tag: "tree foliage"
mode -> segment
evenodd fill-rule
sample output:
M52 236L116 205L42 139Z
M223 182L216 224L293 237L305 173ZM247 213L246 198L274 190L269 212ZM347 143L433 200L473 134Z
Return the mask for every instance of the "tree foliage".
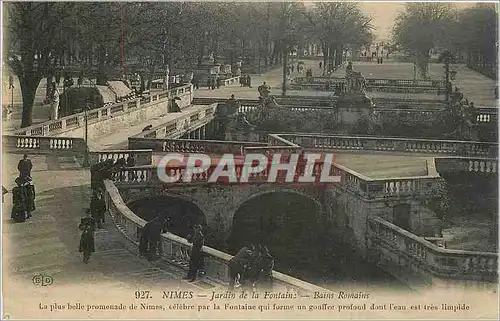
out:
M420 2L416 3L406 3L405 10L398 15L395 21L392 32L394 42L413 56L422 78L426 79L428 76L428 66L430 55L430 50L441 43L443 43L447 36L454 19L454 13L453 6L445 3L425 2Z
M96 78L98 84L104 84L108 78L121 76L123 63L127 72L146 72L150 78L155 71L166 67L191 71L201 65L207 57L213 57L213 63L222 62L232 64L243 59L243 66L271 66L281 63L288 53L301 49L314 42L320 41L334 52L342 53L345 48L370 41L370 20L362 14L357 4L347 3L317 3L312 11L307 9L302 2L269 2L265 4L248 2L48 2L10 2L5 5L4 54L9 70L20 78L23 101L23 127L31 125L34 95L42 77L50 79L63 68L81 71L85 77Z
M371 18L365 15L360 9L359 4L350 2L317 2L311 12L305 12L304 14L308 19L311 25L312 34L321 45L324 56L324 64L327 65L329 70L340 64L344 50L348 48L355 49L361 46L371 43L373 39Z

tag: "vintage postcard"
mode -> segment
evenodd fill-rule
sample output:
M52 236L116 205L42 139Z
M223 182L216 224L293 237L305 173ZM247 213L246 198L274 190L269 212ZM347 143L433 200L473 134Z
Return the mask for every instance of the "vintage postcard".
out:
M248 2L233 1L78 2L3 1L2 8L2 284L1 319L453 319L498 320L498 6L496 2L344 2L298 1Z

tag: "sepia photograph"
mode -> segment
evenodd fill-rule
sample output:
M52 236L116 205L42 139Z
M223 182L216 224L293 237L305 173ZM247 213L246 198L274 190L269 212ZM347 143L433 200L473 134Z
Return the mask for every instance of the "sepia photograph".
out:
M255 1L2 1L2 124L1 319L255 319L364 319L448 319L499 320L498 245L499 240L498 139L498 2Z

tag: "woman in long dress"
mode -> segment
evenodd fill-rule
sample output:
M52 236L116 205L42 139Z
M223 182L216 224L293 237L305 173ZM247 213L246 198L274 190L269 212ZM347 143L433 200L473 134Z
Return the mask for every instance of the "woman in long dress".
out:
M17 223L24 222L26 219L27 200L26 189L23 185L21 179L17 177L16 182L17 186L13 188L12 192L13 196L13 203L12 207L11 218Z

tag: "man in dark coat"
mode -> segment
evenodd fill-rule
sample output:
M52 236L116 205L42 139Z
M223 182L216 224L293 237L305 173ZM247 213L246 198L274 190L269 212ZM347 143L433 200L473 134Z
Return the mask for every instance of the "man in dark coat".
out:
M87 216L81 219L79 226L79 228L82 232L79 248L79 252L83 252L83 261L86 265L90 259L91 253L95 252L94 235L96 224L95 219L90 215L91 213L90 209L87 209L86 212Z
M24 153L23 158L23 159L19 161L18 165L18 169L20 174L20 177L31 177L31 171L33 166L30 159L28 159L28 155Z
M101 189L98 189L98 190L94 192L92 196L90 205L91 215L94 219L96 221L97 225L98 228L102 228L102 223L104 223L105 219L104 220L106 209L106 205L103 197L103 193Z
M146 255L149 260L152 260L157 256L157 251L160 256L162 255L161 236L162 233L166 233L168 221L165 217L157 216L145 224L145 225L142 229L140 244L139 246L141 254Z
M13 196L13 204L12 208L11 217L16 223L24 222L26 219L27 197L26 193L26 189L23 185L22 179L19 176L16 181L17 186L13 188L12 192Z
M245 271L250 263L255 251L255 248L252 244L248 247L244 247L240 249L240 251L228 262L230 279L229 286L230 288L234 288L235 284L237 280L244 279L245 275Z
M188 241L193 244L191 251L189 266L189 270L187 276L183 278L189 280L189 282L194 282L196 279L198 271L201 269L203 261L203 253L202 248L204 244L204 236L202 233L202 226L198 224L194 226L194 235Z
M272 275L272 271L274 267L274 259L269 253L268 247L264 246L261 252L258 263L258 283L260 287L264 289L268 289L272 288L273 279Z

